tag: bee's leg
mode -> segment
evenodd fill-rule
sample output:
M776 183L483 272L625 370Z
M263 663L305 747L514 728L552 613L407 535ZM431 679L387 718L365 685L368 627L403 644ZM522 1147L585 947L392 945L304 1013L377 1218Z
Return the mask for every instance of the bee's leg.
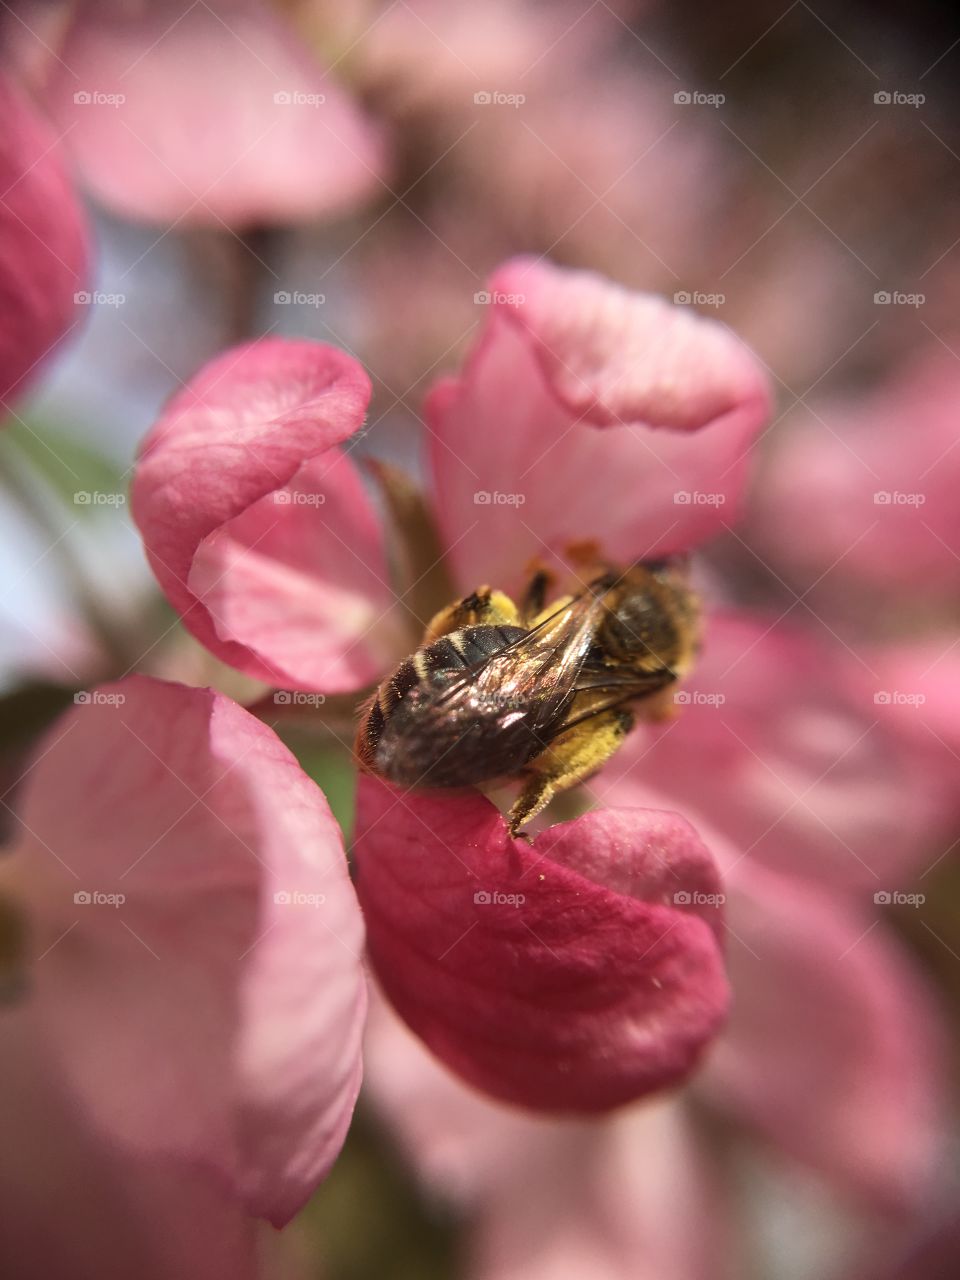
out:
M485 625L520 625L520 614L514 602L502 592L483 586L462 599L438 612L431 620L424 633L423 644L428 644L439 638L468 626Z
M531 777L510 810L509 829L512 835L545 808L556 795L580 783L594 773L615 753L635 723L630 711L620 708L604 712L561 735L539 756L526 767Z
M554 576L547 570L543 568L537 568L532 574L520 604L520 613L523 618L528 619L535 618L543 612L546 601L546 595Z

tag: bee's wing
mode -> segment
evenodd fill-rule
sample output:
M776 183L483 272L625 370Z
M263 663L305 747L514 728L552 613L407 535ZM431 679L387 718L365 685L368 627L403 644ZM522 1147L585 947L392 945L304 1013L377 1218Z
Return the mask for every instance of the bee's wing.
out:
M588 657L604 607L605 591L590 589L558 609L529 632L504 649L484 659L468 669L445 689L440 702L452 701L468 689L521 700L527 695L539 707L538 722L545 723L561 713L564 706L576 693L577 683Z
M613 668L587 663L583 667L575 685L576 700L556 732L563 732L637 699L643 698L658 692L676 680L676 673L666 666L651 672ZM595 695L584 698L579 695Z

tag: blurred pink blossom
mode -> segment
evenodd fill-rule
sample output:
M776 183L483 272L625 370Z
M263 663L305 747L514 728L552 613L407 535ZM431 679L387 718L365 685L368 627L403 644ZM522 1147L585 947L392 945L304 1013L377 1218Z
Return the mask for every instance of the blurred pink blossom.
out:
M64 166L58 138L8 78L0 72L0 119L4 120L0 141L0 407L22 393L54 346L85 312L75 298L87 281L88 247L85 221Z
M360 1081L360 1042L367 1000L360 958L364 933L335 822L322 795L270 730L221 694L134 677L93 691L54 727L24 780L13 849L2 871L7 906L25 919L29 942L25 992L0 1018L4 1070L33 1075L22 1126L44 1106L69 1115L68 1161L90 1161L89 1198L96 1212L80 1237L93 1250L104 1203L115 1183L155 1196L174 1238L158 1247L159 1222L130 1220L131 1249L145 1230L158 1275L186 1273L164 1261L180 1256L180 1233L188 1233L197 1259L223 1255L215 1274L229 1275L229 1259L248 1259L246 1213L284 1224L301 1206L334 1163L349 1123ZM14 1212L37 1216L36 1202L56 1178L40 1148L34 1177L18 1190ZM4 1221L0 1239L19 1239L23 1224Z
M334 76L315 60L272 6L257 0L219 0L198 4L177 0L132 7L101 0L78 7L47 67L44 101L68 139L85 183L98 200L127 217L153 222L238 226L292 221L348 211L380 190L385 157L379 132Z

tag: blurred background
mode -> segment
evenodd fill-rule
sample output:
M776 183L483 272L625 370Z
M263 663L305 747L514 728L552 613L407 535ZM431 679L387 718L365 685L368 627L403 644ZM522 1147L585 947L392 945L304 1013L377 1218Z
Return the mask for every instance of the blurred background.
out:
M822 8L805 3L590 0L300 0L2 5L5 64L59 136L93 228L92 279L75 295L64 342L7 412L0 511L0 776L12 778L36 734L79 688L137 669L238 692L238 682L182 632L149 575L125 499L136 448L167 397L225 345L262 334L309 336L349 349L372 374L375 396L361 449L419 472L422 393L439 374L454 369L484 320L490 269L518 252L596 271L717 319L745 338L767 368L778 399L740 523L702 552L702 571L722 605L793 626L825 655L822 666L800 669L786 753L830 730L823 688L804 707L805 688L838 663L869 690L862 723L881 718L910 768L877 767L868 802L851 789L871 785L870 766L835 787L833 806L873 805L875 840L904 840L897 811L914 803L912 769L939 782L935 814L908 834L926 845L911 881L876 916L923 979L941 1036L940 1152L917 1203L886 1201L805 1162L699 1097L651 1107L604 1133L479 1112L469 1123L384 1010L375 1018L366 1095L340 1161L312 1204L269 1252L277 1273L354 1280L759 1276L768 1278L957 1275L954 1046L960 985L960 768L960 19L945 6L878 3ZM349 831L353 798L349 761L332 747L294 743ZM596 1220L572 1242L557 1229L573 1204ZM684 1150L664 1137L673 1105L684 1106Z

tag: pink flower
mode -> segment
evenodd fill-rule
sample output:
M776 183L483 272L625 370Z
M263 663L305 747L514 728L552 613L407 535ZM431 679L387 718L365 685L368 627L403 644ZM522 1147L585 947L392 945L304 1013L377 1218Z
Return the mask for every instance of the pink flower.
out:
M74 326L79 311L74 296L84 285L89 262L85 221L62 163L57 136L33 110L6 76L0 73L0 119L4 120L0 144L0 408L20 394L66 331Z
M758 547L766 555L773 555L793 580L805 586L823 579L819 594L847 607L851 589L863 597L866 611L872 619L878 591L921 601L954 596L960 578L960 559L957 554L960 524L956 495L960 466L956 427L960 398L960 374L954 356L937 346L866 393L812 402L810 409L797 410L756 493ZM816 520L810 520L810 494L816 494ZM802 525L805 537L794 536Z
M32 1076L23 1127L45 1108L69 1114L66 1172L90 1161L89 1200L98 1210L81 1240L94 1251L105 1199L118 1179L132 1200L157 1193L160 1212L170 1206L170 1229L195 1234L198 1254L229 1247L228 1258L244 1256L244 1213L284 1224L302 1204L338 1155L360 1083L359 1044L367 1001L360 960L363 930L335 823L321 794L270 730L222 695L135 677L96 690L54 727L23 782L14 850L3 869L3 898L28 932L27 989L0 1021L5 1071ZM42 1146L37 1150L35 1175L14 1203L21 1204L55 1177ZM138 1211L129 1232L133 1249L141 1227L156 1235ZM179 1242L169 1240L156 1258L178 1257Z
M239 226L304 219L342 211L377 192L383 167L382 146L377 132L350 97L301 44L269 5L253 0L216 0L212 3L166 0L162 3L128 9L104 2L80 6L48 68L47 101L68 139L88 187L99 200L125 216L150 221Z
M445 1059L494 1092L536 1106L585 1109L608 1106L686 1073L718 1025L726 1002L716 938L701 916L716 917L716 908L687 910L673 893L717 893L709 856L684 822L668 814L594 818L542 835L533 849L508 839L494 810L480 799L405 797L367 779L361 796L360 878L370 915L370 950L404 1012ZM587 538L624 563L689 546L721 525L720 505L739 497L746 451L768 408L767 386L747 352L723 327L588 275L520 259L504 265L490 281L488 321L459 379L444 379L429 396L427 415L434 512L450 563L464 592L486 581L509 590L519 583L532 556L563 565ZM353 360L321 344L264 340L223 354L174 399L146 440L133 485L133 510L159 581L189 627L216 655L258 679L326 692L356 689L381 677L419 641L402 632L378 522L348 451L367 404L368 380ZM486 887L510 894L529 871L529 913L496 903L485 915L472 895ZM489 975L473 996L474 1034L458 1012L470 966ZM553 1002L558 1017L530 1022L523 1052L510 1043L539 1001ZM425 859L416 845L428 833L437 856ZM527 986L512 985L522 966ZM691 501L704 490L714 501Z
M883 1206L917 1206L937 1172L943 1084L938 1016L924 983L879 916L878 907L911 890L942 854L955 801L942 768L936 771L899 730L876 713L871 678L853 657L782 621L718 616L706 627L702 660L680 697L689 700L681 717L663 729L636 734L593 786L606 804L675 807L690 817L716 854L723 872L729 928L728 961L734 995L732 1019L697 1084L713 1101L853 1192Z

